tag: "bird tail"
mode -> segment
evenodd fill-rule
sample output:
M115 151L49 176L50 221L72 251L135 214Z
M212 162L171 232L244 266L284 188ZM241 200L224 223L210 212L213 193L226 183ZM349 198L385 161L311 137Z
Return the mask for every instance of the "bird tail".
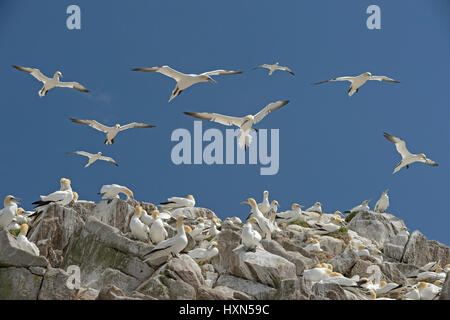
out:
M252 141L252 136L247 132L240 131L238 137L238 143L239 147L244 149L245 150L248 148Z
M40 201L36 201L31 204L36 205L35 208L49 204L53 202L54 201L48 201L38 200Z

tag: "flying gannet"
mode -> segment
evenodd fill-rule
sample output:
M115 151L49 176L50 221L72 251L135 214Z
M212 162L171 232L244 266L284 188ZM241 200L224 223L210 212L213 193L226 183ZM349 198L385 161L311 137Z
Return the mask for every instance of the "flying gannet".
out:
M162 220L159 216L159 212L158 210L154 210L153 209L152 214L153 221L150 228L150 239L152 243L156 245L157 244L163 241L167 238L168 234L165 228Z
M261 235L255 230L253 229L252 224L253 223L258 223L258 222L255 217L251 217L250 220L249 218L243 228L241 238L242 236L242 243L244 247L245 247L247 251L255 251L258 246L259 246L260 242L262 239Z
M131 198L132 200L134 197L134 195L132 191L128 188L127 187L116 184L112 184L110 185L104 185L102 186L100 192L97 194L102 195L102 199L109 199L120 198L118 193L122 193L126 195L127 199Z
M427 158L425 154L421 153L422 154L412 154L407 150L405 141L397 137L391 135L385 132L384 133L384 137L391 142L394 143L397 150L400 154L402 156L402 160L398 164L392 173L398 172L402 168L406 166L407 170L409 167L409 165L415 162L422 162L430 166L438 166L438 164L432 160Z
M39 92L39 96L42 97L46 95L49 90L55 87L61 87L72 88L82 92L88 92L90 91L77 82L62 82L58 79L63 76L60 71L56 71L52 79L45 76L41 73L39 69L24 67L22 67L15 65L12 66L18 70L23 71L29 73L39 81L43 82L43 86Z
M273 72L277 70L285 71L291 74L291 75L295 75L293 71L292 73L292 70L285 66L279 66L279 62L275 62L277 63L271 65L269 64L263 64L252 69L266 68L269 69L269 75L272 75Z
M76 123L83 124L87 125L99 131L106 133L106 139L103 144L110 145L114 143L114 139L119 132L129 129L134 128L151 128L156 126L148 124L135 122L125 125L121 126L120 124L116 124L112 127L106 126L94 120L83 120L72 118L70 118L71 121Z
M153 72L157 72L174 79L177 83L176 87L175 87L169 100L169 102L177 96L181 94L184 90L197 83L202 82L209 82L218 83L210 76L219 75L226 75L239 74L243 72L241 71L217 70L206 72L199 74L185 74L177 71L168 66L156 66L158 67L142 68L135 68L131 69L134 71Z
M40 196L41 200L36 201L31 204L36 205L36 210L42 209L49 204L54 203L64 206L68 205L73 199L73 194L71 186L71 180L64 178L60 179L61 186L61 190L52 193L46 196Z
M143 261L145 262L150 260L154 260L163 256L171 255L174 256L178 256L181 251L185 248L188 243L188 238L187 240L186 232L192 231L189 226L184 226L183 221L186 218L182 215L177 218L176 228L177 226L177 234L173 237L163 241L157 244L147 256L147 258Z
M7 228L13 221L13 220L16 216L18 211L18 205L17 205L20 201L20 199L15 197L11 195L7 195L4 200L4 207L0 212L0 230Z
M250 198L245 201L241 202L241 204L246 204L250 205L253 211L253 217L256 218L258 226L264 234L263 233L263 238L266 239L271 239L271 225L269 220L265 217L264 216L258 208L256 201L252 198Z
M212 241L208 248L196 248L194 249L189 251L188 254L190 256L200 264L207 262L213 258L214 256L218 255L219 251L217 247L218 245L217 241Z
M132 234L135 238L141 241L146 242L149 240L149 234L150 232L149 227L140 220L143 210L143 208L139 205L135 207L135 212L132 218L131 218L129 226Z
M366 212L370 211L370 206L369 208L368 204L371 200L370 198L369 200L365 200L359 205L355 207L348 211L343 211L346 213L353 213Z
M269 195L269 190L268 192L267 190L263 192L263 201L260 203L258 203L258 207L259 209L263 214L263 215L267 217L269 211L271 207L270 203L268 199Z
M187 195L186 198L180 197L174 197L168 198L168 202L162 202L160 203L160 207L166 209L173 209L187 207L194 207L195 205L195 200L193 196L194 195Z
M337 81L347 81L351 82L351 85L348 91L348 95L351 96L359 91L359 88L363 85L369 80L374 80L387 82L400 83L400 82L385 76L373 76L369 71L358 76L353 76L355 77L348 76L340 77L328 80L315 83L313 84L320 84Z
M236 117L223 115L215 113L198 112L183 112L188 115L199 119L211 121L219 123L225 125L230 126L234 125L240 128L238 136L238 142L239 146L245 150L250 144L252 140L252 136L250 134L250 130L258 131L251 126L258 123L266 116L273 111L278 110L290 102L286 100L287 101L279 101L270 103L255 115L248 115L244 117Z
M384 213L389 206L389 202L388 189L384 190L381 195L379 200L377 201L375 206L374 211L378 213Z
M32 242L28 240L26 236L29 228L30 227L26 224L22 224L20 227L20 232L16 239L18 244L21 249L28 252L33 255L38 256L40 255L40 252L37 246Z
M90 166L92 164L98 160L101 160L113 163L115 166L119 166L118 165L114 159L110 157L102 156L102 152L98 152L97 154L93 154L83 151L77 151L73 152L68 152L71 154L75 154L85 156L89 158L89 159L85 166L84 165L85 168Z

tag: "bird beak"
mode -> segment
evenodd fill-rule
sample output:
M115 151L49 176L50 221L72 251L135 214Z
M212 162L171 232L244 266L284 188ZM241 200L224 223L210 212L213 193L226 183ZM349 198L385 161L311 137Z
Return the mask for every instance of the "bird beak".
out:
M214 83L217 84L217 81L211 78L210 79L209 81Z
M11 200L16 202L20 202L22 200L19 198L14 198L16 197L12 198L11 199Z
M244 200L246 201L242 201L241 204L248 204L248 200Z

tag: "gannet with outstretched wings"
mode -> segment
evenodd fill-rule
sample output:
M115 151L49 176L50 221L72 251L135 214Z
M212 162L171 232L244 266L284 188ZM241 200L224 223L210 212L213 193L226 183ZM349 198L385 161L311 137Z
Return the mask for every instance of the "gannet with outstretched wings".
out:
M104 156L102 156L102 152L98 152L97 154L93 154L83 151L76 151L74 152L68 152L71 154L76 154L88 157L89 158L88 163L83 167L87 167L89 166L93 163L98 160L101 160L113 163L114 165L118 166L118 165L113 158Z
M269 69L269 75L272 75L273 72L277 70L285 71L291 74L291 75L295 75L293 71L292 73L292 70L285 66L279 66L279 62L275 62L277 63L271 65L269 64L263 64L252 69L256 69L263 68Z

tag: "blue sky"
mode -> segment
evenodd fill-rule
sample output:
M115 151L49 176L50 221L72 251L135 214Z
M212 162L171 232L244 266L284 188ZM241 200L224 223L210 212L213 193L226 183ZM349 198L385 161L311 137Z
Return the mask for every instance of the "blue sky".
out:
M60 177L68 177L81 199L99 201L97 193L103 184L117 183L130 187L138 200L158 203L170 196L193 194L199 206L210 208L220 217L248 215L249 207L239 203L250 196L261 200L263 190L270 190L270 199L277 199L285 211L294 201L309 207L314 201L322 201L325 212L344 211L369 198L375 203L382 191L389 187L391 205L389 211L404 220L411 230L418 229L431 239L450 244L448 203L450 164L448 119L450 115L448 82L450 47L450 3L444 0L390 1L206 1L133 1L133 6L124 1L4 1L0 2L0 103L2 110L0 141L2 146L0 195L13 194L23 199L22 205L28 210L39 195L58 190ZM260 176L260 165L174 165L169 154L176 143L169 140L174 129L183 128L193 131L193 119L185 115L183 111L208 111L240 116L256 112L271 101L290 99L290 104L263 120L257 128L280 128L280 169L276 176ZM160 74L131 72L131 68L167 65L185 73L199 73L220 68L243 70L243 75L216 76L217 84L205 83L192 86L168 104L175 81ZM12 64L39 68L46 76L62 70L64 81L78 81L92 91L88 94L66 89L54 89L41 99L37 94L42 85L33 78L12 68ZM120 134L113 146L104 146L104 135L88 127L69 122L70 117L96 120L109 125L139 121L157 125L152 129L135 129ZM393 169L400 159L393 145L382 136L383 130L405 139L410 152L423 153L440 164L436 168L417 163L393 175ZM333 83L315 86L311 83L339 76L360 74L367 71L397 79L401 84L370 82L351 98L347 96L348 83ZM118 160L119 168L103 161L84 169L86 158L65 153L74 150L99 151ZM81 30L68 30L66 8L73 3L81 7ZM373 3L381 7L381 30L368 30L366 8ZM269 77L266 70L251 70L255 66L276 61L290 67L297 75L279 72ZM226 126L203 122L203 129L218 128L225 134Z

